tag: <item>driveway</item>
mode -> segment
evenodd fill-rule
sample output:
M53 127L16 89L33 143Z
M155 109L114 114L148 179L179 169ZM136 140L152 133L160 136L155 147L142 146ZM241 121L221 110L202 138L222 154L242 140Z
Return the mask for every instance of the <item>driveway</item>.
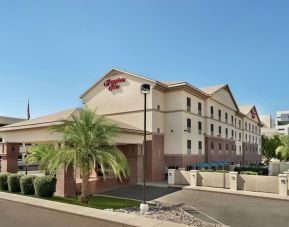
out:
M61 227L94 227L98 225L93 219L69 214L41 208L13 202L0 199L0 227Z
M160 202L169 204L182 205L194 208L200 212L227 225L235 227L285 227L289 226L289 202L285 201L252 197L243 196L220 193L199 191L186 189L179 190L168 188L159 188L149 187L148 192L149 198L152 198ZM129 188L107 192L107 194L136 199L142 199L142 186L134 186Z

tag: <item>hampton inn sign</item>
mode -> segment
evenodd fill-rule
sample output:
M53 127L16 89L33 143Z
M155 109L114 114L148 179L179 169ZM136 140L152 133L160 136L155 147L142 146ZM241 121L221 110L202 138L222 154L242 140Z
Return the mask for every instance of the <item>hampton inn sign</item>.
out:
M109 90L112 91L120 88L120 83L122 83L126 81L126 78L118 78L116 79L109 79L104 82L104 86L107 87L108 87Z

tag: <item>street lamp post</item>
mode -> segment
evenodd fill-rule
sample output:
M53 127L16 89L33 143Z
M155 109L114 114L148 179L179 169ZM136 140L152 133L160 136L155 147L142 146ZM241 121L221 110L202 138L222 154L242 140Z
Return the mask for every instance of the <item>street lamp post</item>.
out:
M146 160L147 162L146 153L147 153L146 150L146 113L147 109L146 106L147 94L151 93L150 92L150 85L148 84L142 84L141 87L141 93L144 94L144 146L143 144L144 148L143 167L143 203L140 204L140 211L144 213L144 212L148 212L149 208L149 207L146 201Z

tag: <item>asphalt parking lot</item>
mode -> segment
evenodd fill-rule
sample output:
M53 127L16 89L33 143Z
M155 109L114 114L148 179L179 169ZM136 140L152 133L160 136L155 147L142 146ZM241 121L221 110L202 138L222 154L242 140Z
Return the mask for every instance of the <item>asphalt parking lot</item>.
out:
M222 193L208 192L185 189L182 190L174 188L166 188L148 187L147 191L149 200L156 200L160 202L182 206L188 206L194 208L199 211L220 222L230 226L239 227L289 227L289 202L287 201L269 199L245 196L226 194ZM132 186L132 187L120 189L104 193L103 194L142 200L142 186Z

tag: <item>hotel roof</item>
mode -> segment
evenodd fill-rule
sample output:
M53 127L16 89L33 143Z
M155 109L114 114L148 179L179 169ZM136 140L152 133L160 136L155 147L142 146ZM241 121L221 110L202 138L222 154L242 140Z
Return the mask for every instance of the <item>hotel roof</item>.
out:
M19 130L23 129L36 128L43 127L47 127L55 125L61 125L66 121L70 121L74 118L72 117L78 114L80 110L79 108L73 108L67 110L55 113L32 119L23 121L5 126L4 126L0 128L0 132L7 131ZM139 128L114 120L110 119L106 119L110 122L115 124L119 126L121 130L129 132L143 132L143 130Z
M0 116L0 125L7 125L22 121L26 120L25 119L17 118L2 116Z

